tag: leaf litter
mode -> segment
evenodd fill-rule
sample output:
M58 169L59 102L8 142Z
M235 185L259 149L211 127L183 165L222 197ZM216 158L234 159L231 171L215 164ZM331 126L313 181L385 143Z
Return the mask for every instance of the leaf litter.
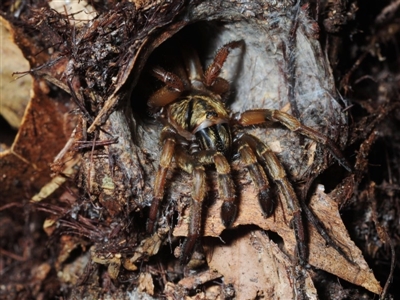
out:
M309 206L328 231L330 235L349 256L354 263L348 261L332 247L328 245L312 225L308 225L309 243L309 264L319 269L326 271L352 283L361 286L374 293L378 294L383 290L365 260L360 250L350 238L340 216L339 210L336 202L324 193L324 187L319 185L310 200ZM296 242L293 231L289 225L291 217L287 213L283 205L278 205L273 217L264 218L259 205L256 192L251 186L247 186L242 192L242 199L247 199L239 207L238 217L233 226L250 225L256 225L264 230L276 232L283 239L284 249L273 248L275 252L280 252L281 257L295 257ZM210 267L214 267L217 271L226 276L240 275L242 271L241 262L244 256L248 260L247 264L256 266L259 262L259 255L248 255L243 248L243 243L248 243L250 236L245 236L243 241L236 241L228 247L221 241L218 246L211 248L205 248L207 257L211 258ZM204 236L219 237L225 229L220 218L220 209L222 202L219 201L209 207L204 228ZM186 236L187 232L187 218L183 217L174 230L174 236ZM278 269L264 269L264 277L273 278L277 273ZM258 235L258 239L263 240L267 243L277 245L266 237ZM233 247L231 254L237 251L244 254L226 255L227 249ZM291 263L285 262L293 268L297 265L294 259L286 259ZM233 280L232 284L237 285L239 281ZM287 289L287 283L281 282ZM228 264L232 269L226 268Z

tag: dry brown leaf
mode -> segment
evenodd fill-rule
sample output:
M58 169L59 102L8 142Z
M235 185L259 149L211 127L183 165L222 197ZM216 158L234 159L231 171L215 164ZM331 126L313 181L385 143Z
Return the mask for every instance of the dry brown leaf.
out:
M260 231L255 231L247 233L229 244L221 244L212 246L207 249L209 266L224 275L224 283L231 284L235 287L237 299L257 299L261 296L270 299L297 299L297 294L300 289L299 277L295 274L297 269L304 273L306 286L302 288L308 299L317 299L317 293L310 276L307 272L299 267L294 266L290 258L282 252L276 244Z
M9 26L7 21L0 17L0 62L1 66L0 75L0 86L1 96L0 114L12 127L17 128L20 126L24 113L26 107L29 101L32 83L32 78L30 75L24 76L16 80L13 78L12 74L17 71L26 71L30 69L29 63L22 55L21 51L13 41L10 30L8 28Z
M100 254L97 250L95 246L92 246L90 250L91 254L91 260L96 263L100 264L107 265L107 270L110 277L110 278L115 279L118 277L120 271L120 267L122 263L121 260L121 254L119 253L111 253L111 252Z
M143 257L148 257L157 254L165 238L165 236L168 231L168 229L164 229L164 231L160 230L160 231L155 233L151 236L147 238L142 240L139 246L135 249L135 253L132 257L127 260L129 260L129 264L133 264Z
M44 80L37 78L32 83L31 76L27 75L15 80L11 76L12 72L27 71L34 66L35 60L44 55L42 51L32 44L14 27L5 20L1 18L2 57L8 57L3 62L4 69L2 69L3 76L1 82L1 114L14 127L20 126L19 131L10 149L0 153L0 167L4 175L0 180L2 187L0 194L7 203L31 197L47 183L51 181L50 163L52 163L56 154L64 145L71 132L75 122L69 113L74 108L66 94L58 93ZM34 53L40 53L40 55L28 55L24 53L25 57L29 57L31 66L22 56L21 50L12 42L12 38L26 52L28 48Z
M36 281L43 281L48 275L51 269L51 265L49 263L45 262L35 267L31 270L32 279Z
M33 94L24 115L22 123L17 136L12 146L9 150L0 153L0 168L6 175L1 177L0 182L2 186L1 195L6 202L19 201L27 196L31 197L47 183L51 181L51 176L50 163L52 163L56 155L65 144L72 130L74 123L69 113L73 107L66 96L57 95L57 98L53 98L50 94L49 87L45 81L38 80L33 83Z
M63 169L62 174L63 175L58 175L54 177L44 186L43 186L39 192L31 198L31 202L39 202L47 198L53 193L63 184L69 179L67 178L72 178L74 173L76 172L76 167L79 163L79 157L75 157L75 158L68 161L66 163Z
M331 247L327 246L325 241L319 234L313 226L309 226L309 263L318 268L324 270L350 282L357 285L362 286L372 292L379 294L382 290L380 285L374 276L364 259L361 252L350 238L344 225L341 219L337 205L329 196L324 193L324 188L320 184L310 201L310 206L316 215L325 226L330 234L341 247L353 260L354 264L349 263L347 260ZM273 217L267 218L263 217L258 201L256 192L253 187L248 186L242 191L238 217L233 227L241 225L256 225L265 230L270 230L278 233L282 238L284 242L286 251L293 257L296 243L293 231L289 226L291 218L287 212L283 213L282 208L286 211L285 205L278 205ZM218 201L208 209L204 230L204 236L211 236L218 237L225 228L221 223L220 214L221 201ZM184 216L174 231L174 236L187 236L187 216ZM230 263L239 263L240 258L235 256L228 259Z
M62 264L60 267L62 268L57 270L57 276L61 282L62 281L65 284L69 283L74 284L78 284L81 279L85 271L86 266L90 263L90 252L88 252L78 257L72 261L73 262Z
M78 1L59 0L55 1L50 1L49 6L53 9L62 14L66 12L72 16L68 19L70 23L76 26L81 26L96 17L97 14L93 7L85 1Z
M146 272L147 273L141 273L139 276L138 292L145 292L150 295L154 295L154 285L153 280L151 274Z
M189 276L184 278L177 283L182 287L187 290L191 290L194 289L203 284L219 278L223 276L222 275L216 271L211 269L204 272L198 273L192 276Z
M198 292L193 296L188 296L187 291L180 283L174 284L171 282L167 282L164 289L164 294L167 300L173 300L177 299L194 300L201 300L205 299L210 300L218 300L231 299L235 295L232 288L230 291L232 293L227 293L220 284L207 285L197 290ZM210 281L214 275L211 273L218 274L215 272L211 271L207 271L200 274L203 280L210 275ZM191 278L193 284L196 279L195 276Z

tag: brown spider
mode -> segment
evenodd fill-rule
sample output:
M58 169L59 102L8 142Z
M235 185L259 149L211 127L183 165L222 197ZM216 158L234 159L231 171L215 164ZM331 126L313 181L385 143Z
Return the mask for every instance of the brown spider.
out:
M221 212L221 218L225 227L230 227L236 218L237 208L235 201L235 187L231 177L230 162L233 153L238 153L243 164L247 169L258 191L258 198L265 217L272 216L275 206L268 178L273 180L286 203L288 210L293 217L291 222L295 233L300 263L305 263L307 255L300 203L277 156L271 151L267 145L255 137L244 132L243 127L270 122L278 122L289 129L327 146L338 162L350 172L351 168L334 142L317 131L303 125L294 117L278 110L263 109L249 110L232 116L224 100L229 88L229 83L219 76L221 69L231 50L242 45L244 41L234 41L225 45L219 50L210 66L204 73L198 57L194 50L186 49L184 55L186 70L179 68L179 76L156 66L152 71L154 76L166 84L149 97L148 105L153 111L157 111L159 120L164 124L160 139L163 145L159 165L154 184L154 197L151 205L147 227L149 234L154 231L160 203L163 199L167 173L173 158L181 169L192 175L193 181L191 196L189 232L183 247L181 262L186 263L190 260L195 244L200 236L202 225L202 205L206 194L205 165L214 164L218 175L218 192L223 201ZM320 233L329 243L333 243L324 229L319 227ZM341 253L340 248L334 247Z

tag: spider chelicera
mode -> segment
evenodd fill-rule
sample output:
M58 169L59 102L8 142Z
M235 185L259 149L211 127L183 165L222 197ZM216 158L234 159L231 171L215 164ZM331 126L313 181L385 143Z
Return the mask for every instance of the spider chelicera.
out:
M166 84L149 97L148 106L157 113L157 118L164 126L161 133L162 152L154 184L154 197L151 205L147 227L149 233L154 232L160 204L164 196L167 172L171 168L173 159L179 168L192 175L193 181L191 195L189 230L187 238L184 244L181 259L183 264L189 261L202 229L202 206L207 192L205 166L214 164L217 172L219 197L224 201L221 210L221 218L225 227L230 227L237 217L237 209L235 198L235 186L231 177L230 161L234 154L239 154L241 162L247 169L258 192L259 203L266 218L274 213L274 194L271 190L268 178L273 181L281 194L291 216L300 262L306 262L307 251L300 203L282 165L277 157L268 146L257 138L245 132L244 127L270 122L278 122L290 130L305 136L326 146L341 165L350 171L351 168L334 142L319 132L301 124L296 118L279 110L263 109L249 110L236 115L231 114L225 102L229 89L229 83L219 76L221 69L231 50L242 46L244 41L234 41L225 45L217 52L211 65L204 71L197 55L194 50L185 47L184 56L185 68L179 68L176 75L159 67L152 68L152 74ZM326 239L326 234L320 229L321 235Z

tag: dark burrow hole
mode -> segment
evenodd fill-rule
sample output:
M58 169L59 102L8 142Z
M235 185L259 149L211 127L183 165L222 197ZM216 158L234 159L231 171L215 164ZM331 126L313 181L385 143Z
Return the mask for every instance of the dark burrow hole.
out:
M4 151L5 150L11 146L17 134L17 130L11 127L5 119L0 114L0 152Z
M133 92L131 100L132 109L135 119L141 122L148 123L152 123L153 118L147 106L147 102L152 93L165 85L150 74L151 67L160 66L167 71L173 72L177 65L183 64L180 48L182 41L190 45L196 50L205 69L217 50L216 41L218 41L218 23L200 22L195 24L188 26L168 40L161 44L150 56L143 70L136 87ZM322 183L325 187L325 192L329 193L339 184L346 174L347 171L336 162L321 174L317 179L314 184ZM239 228L231 230L226 230L222 233L221 238L227 245L236 239L250 231L257 230L257 226L244 226ZM150 260L159 261L168 261L173 258L173 250L183 239L179 240L175 239L172 244L165 245L158 255ZM382 177L382 170L373 170L384 165L383 157L376 156L370 160L370 172L377 179ZM279 235L273 232L268 232L268 237L282 248L283 246L283 240ZM202 239L206 243L220 243L220 239L207 237ZM377 146L378 152L384 148L384 143L378 141ZM344 154L354 164L354 157L349 157L349 153ZM234 99L234 84L232 84L231 98ZM212 199L209 199L207 204L212 203ZM176 223L176 214L173 219ZM183 274L178 274L179 279ZM214 198L210 194L208 198ZM371 155L374 156L374 149ZM322 279L323 283L327 279ZM312 188L309 190L316 190Z
M390 141L383 137L377 139L373 146L369 155L368 164L368 169L369 179L374 182L378 185L382 183L382 181L388 178L388 174L390 166L389 165L389 160L394 157L392 145Z
M221 46L220 39L223 29L223 23L215 22L206 22L202 21L187 26L170 38L162 43L159 47L155 49L148 59L142 71L137 84L132 94L131 100L132 110L136 119L143 121L147 120L152 117L147 106L147 101L154 92L165 85L151 74L151 69L155 67L161 67L165 70L176 74L177 67L184 66L182 49L182 45L188 46L194 49L199 56L204 71L211 62L214 56ZM228 101L234 98L234 87L232 83Z
M313 183L313 187L309 188L309 193L313 193L315 190L318 184L322 184L324 187L324 191L327 195L328 194L338 186L342 181L347 172L348 173L344 168L337 163L336 162L328 168L316 178L316 179ZM308 195L307 199L308 199L313 195Z

